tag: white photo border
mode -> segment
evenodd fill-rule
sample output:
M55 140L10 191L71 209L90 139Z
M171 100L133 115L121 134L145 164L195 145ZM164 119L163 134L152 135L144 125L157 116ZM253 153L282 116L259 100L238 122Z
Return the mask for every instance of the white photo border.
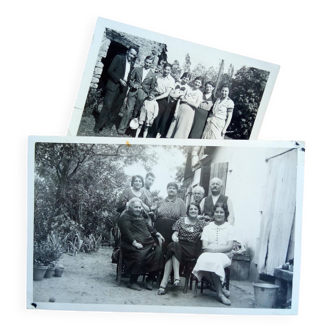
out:
M168 313L211 314L238 315L298 315L300 282L301 258L301 242L303 202L305 143L301 141L259 141L237 140L226 140L221 142L213 140L158 140L158 144L154 139L133 139L129 141L125 138L113 138L110 142L110 138L51 136L30 136L28 140L28 207L27 248L27 308L32 309L98 311L129 312ZM294 259L297 263L294 267L293 281L292 302L291 309L269 309L247 308L190 307L180 306L132 305L108 304L51 303L43 302L34 303L33 298L33 236L34 214L34 179L35 157L35 143L46 143L73 144L77 143L86 144L106 144L117 145L121 144L140 145L160 145L205 146L259 148L274 148L297 149L297 177L296 200L295 233Z
M75 105L72 114L67 134L69 136L77 136L78 131L94 71L102 39L106 28L123 32L143 38L152 40L167 44L170 39L177 40L185 48L186 44L194 45L198 48L202 48L206 53L209 49L215 51L217 49L206 46L179 39L148 30L143 29L129 25L104 18L99 17L97 20L90 48L88 54ZM217 50L221 52L226 59L243 59L246 66L253 67L263 70L269 71L269 75L254 123L250 136L250 140L258 138L259 133L278 74L280 66L272 63L262 61L252 58L221 50Z

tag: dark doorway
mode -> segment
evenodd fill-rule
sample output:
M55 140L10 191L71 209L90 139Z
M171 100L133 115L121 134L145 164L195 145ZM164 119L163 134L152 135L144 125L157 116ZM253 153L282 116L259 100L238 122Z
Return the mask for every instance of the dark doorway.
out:
M99 85L98 88L102 88L105 94L105 91L108 79L108 72L107 74L110 65L116 55L121 54L126 54L127 50L127 47L115 41L111 41L106 57L102 59L102 63L104 64L103 73L102 71L101 77L99 81Z

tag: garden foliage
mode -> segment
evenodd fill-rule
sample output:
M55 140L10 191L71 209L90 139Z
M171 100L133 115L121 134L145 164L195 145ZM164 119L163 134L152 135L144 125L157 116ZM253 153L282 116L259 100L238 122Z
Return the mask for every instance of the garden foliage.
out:
M118 216L116 210L118 200L124 188L128 186L129 178L124 174L123 167L136 163L142 164L148 172L151 166L156 163L155 156L149 152L147 146L137 146L133 147L121 145L67 144L43 143L37 143L35 149L35 204L34 239L37 244L36 251L42 243L60 244L64 251L75 253L82 251L87 252L98 250L102 240L109 240L112 227Z

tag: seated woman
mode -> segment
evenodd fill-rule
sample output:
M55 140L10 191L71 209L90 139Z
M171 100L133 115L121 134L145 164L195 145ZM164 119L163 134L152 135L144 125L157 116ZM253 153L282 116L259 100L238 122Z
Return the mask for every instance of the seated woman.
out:
M199 281L204 277L206 279L214 286L217 292L218 298L223 304L230 305L231 301L227 298L230 296L230 292L224 288L225 274L224 268L231 265L231 261L228 255L231 256L231 252L233 247L233 242L235 239L234 227L226 222L228 215L227 205L223 203L217 203L214 208L213 220L204 229L201 237L202 243L202 248L203 252L198 259L193 271L193 273Z
M163 241L161 234L156 232L152 227L147 224L142 216L143 206L141 200L135 197L128 202L128 209L124 211L119 220L119 226L121 234L121 250L126 273L130 275L129 288L140 291L141 289L137 283L138 276L149 272L145 287L149 290L152 290L153 283L160 269L162 269L164 261L162 252L160 248L156 243L153 236L159 237Z
M171 182L167 184L167 190L168 196L162 200L158 207L156 211L156 218L155 227L158 232L160 232L165 239L165 241L162 245L162 249L164 254L166 254L167 246L172 240L172 226L180 217L184 217L186 214L186 208L185 204L183 200L177 197L178 191L179 190L178 186L175 182Z
M167 292L165 290L168 279L172 271L174 271L174 286L179 286L180 282L180 277L179 272L180 264L187 260L198 257L200 246L197 245L197 240L199 239L203 229L207 224L205 221L199 219L198 216L201 213L199 204L192 202L187 209L187 217L182 217L173 225L172 229L174 232L172 236L173 241L168 245L166 255L166 263L162 280L158 291L158 295L163 295Z

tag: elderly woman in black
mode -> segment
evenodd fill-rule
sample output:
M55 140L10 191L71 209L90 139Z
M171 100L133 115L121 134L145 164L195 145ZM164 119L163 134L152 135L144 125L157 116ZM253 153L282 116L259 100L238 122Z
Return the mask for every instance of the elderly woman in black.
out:
M197 258L200 252L199 251L200 246L198 246L197 241L200 237L203 229L207 224L204 220L199 219L198 216L201 212L199 204L192 202L187 209L187 217L182 217L173 225L172 229L173 233L172 238L173 242L168 245L166 255L166 263L162 280L158 291L158 295L164 295L168 279L173 269L174 272L174 286L179 286L180 282L180 277L179 272L180 264L190 259Z
M170 182L167 186L167 190L168 196L162 200L156 212L156 218L155 227L158 232L160 232L165 239L165 241L162 246L163 253L166 254L167 246L172 240L172 226L180 217L184 217L186 214L186 208L185 204L183 200L177 197L178 191L179 190L178 185L174 182Z
M154 237L164 240L160 233L156 232L152 227L147 224L142 216L143 207L140 199L135 197L128 202L128 208L122 215L119 220L119 226L121 234L121 250L126 273L130 274L130 281L128 287L132 289L140 291L141 289L137 283L138 276L142 274L149 273L145 285L148 290L152 290L152 286L158 272L163 266L164 261L162 252L160 248L156 243Z

